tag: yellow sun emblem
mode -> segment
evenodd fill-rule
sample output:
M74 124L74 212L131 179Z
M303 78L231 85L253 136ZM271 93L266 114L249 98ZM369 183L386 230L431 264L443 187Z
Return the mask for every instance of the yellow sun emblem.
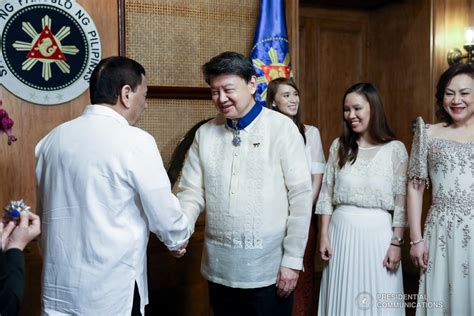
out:
M271 65L267 65L259 59L254 59L253 64L256 68L260 68L264 75L257 77L257 84L263 84L267 85L271 80L282 77L289 78L293 76L290 66L290 57L289 53L286 54L283 62L279 62L277 52L273 47L268 51L268 55L271 61ZM260 96L262 100L266 100L267 86L263 91Z

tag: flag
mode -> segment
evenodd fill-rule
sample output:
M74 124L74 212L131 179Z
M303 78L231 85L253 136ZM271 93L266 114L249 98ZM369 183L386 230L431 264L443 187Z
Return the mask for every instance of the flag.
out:
M250 59L253 64L257 74L257 82L256 101L264 107L266 104L266 95L268 83L272 80L281 77L293 77L291 70L288 38L286 24L284 0L261 0L260 14L254 39L254 44L251 51Z

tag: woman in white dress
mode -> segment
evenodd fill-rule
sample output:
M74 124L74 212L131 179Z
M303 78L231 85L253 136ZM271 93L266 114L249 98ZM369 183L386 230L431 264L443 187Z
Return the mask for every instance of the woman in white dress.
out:
M369 83L360 83L354 85L346 91L343 100L343 110L344 128L343 135L333 141L323 179L322 187L316 207L316 213L321 215L320 242L320 251L322 259L328 262L323 271L319 298L318 315L404 315L402 270L400 265L402 237L406 223L406 174L408 158L405 146L397 140L387 124L381 100L375 87ZM393 218L388 211L393 209Z
M267 106L291 118L298 128L305 142L306 153L309 169L311 171L313 190L312 189L313 206L318 196L320 189L325 166L325 159L320 134L318 128L310 125L305 125L301 121L299 90L293 80L286 78L278 78L273 80L268 84L267 93ZM313 216L308 233L308 240L304 257L304 272L300 272L297 285L294 292L293 316L315 315L315 298L314 263L316 244L316 238L317 224L315 216Z
M436 100L438 123L433 125L425 124L421 118L417 118L408 174L409 178L408 193L408 216L410 224L411 249L410 254L415 265L422 268L421 272L417 310L417 315L474 315L474 242L473 238L474 222L474 64L457 64L446 70L441 76L437 85ZM432 189L432 203L426 220L423 238L421 228L421 217L424 188L431 182Z

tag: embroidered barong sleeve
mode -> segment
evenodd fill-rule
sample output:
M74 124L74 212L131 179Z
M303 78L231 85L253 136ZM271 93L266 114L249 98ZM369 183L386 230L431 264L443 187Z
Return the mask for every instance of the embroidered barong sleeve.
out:
M406 193L407 177L408 159L408 155L405 147L402 143L398 141L394 141L393 146L392 158L393 172L393 180L394 208L392 227L408 227L407 217L406 210Z
M186 216L182 211L177 198L172 194L169 179L164 168L161 156L157 147L155 141L151 135L147 135L146 139L129 155L130 162L126 165L130 166L129 173L131 184L135 187L148 223L150 231L156 234L161 241L167 246L169 250L176 250L185 244L191 235L191 227Z
M311 174L323 174L325 169L325 159L322 144L321 137L319 131L316 127L313 127L308 130L307 138L307 142L311 148L310 152L311 160Z
M303 140L296 127L292 124L287 136L279 138L281 142L280 150L281 160L281 165L286 186L288 190L289 214L287 221L287 228L283 243L283 247L284 251L281 265L292 269L303 270L303 258L306 245L311 215L311 210L312 202L311 197L312 191L310 174L307 163L304 144Z
M334 209L333 200L333 193L335 182L335 173L337 166L338 144L338 139L335 139L332 144L330 148L330 152L328 160L325 170L322 182L321 189L316 206L315 214L326 215L332 215Z
M408 179L413 180L415 184L419 184L423 183L427 187L429 186L428 163L427 156L428 158L428 137L426 131L426 127L424 122L422 118L418 117L415 124L415 131L413 139L408 170Z
M205 206L204 176L199 154L199 143L198 141L200 133L199 128L191 146L184 164L181 177L178 186L179 192L177 196L184 212L189 219L193 230L196 222L200 214L203 210Z

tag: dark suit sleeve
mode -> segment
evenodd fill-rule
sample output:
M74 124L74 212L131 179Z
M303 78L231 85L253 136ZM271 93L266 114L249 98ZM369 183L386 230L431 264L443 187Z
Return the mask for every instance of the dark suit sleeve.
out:
M24 259L22 251L18 249L10 249L4 253L0 249L0 315L4 316L17 315L19 310L21 300L23 295L24 283Z

